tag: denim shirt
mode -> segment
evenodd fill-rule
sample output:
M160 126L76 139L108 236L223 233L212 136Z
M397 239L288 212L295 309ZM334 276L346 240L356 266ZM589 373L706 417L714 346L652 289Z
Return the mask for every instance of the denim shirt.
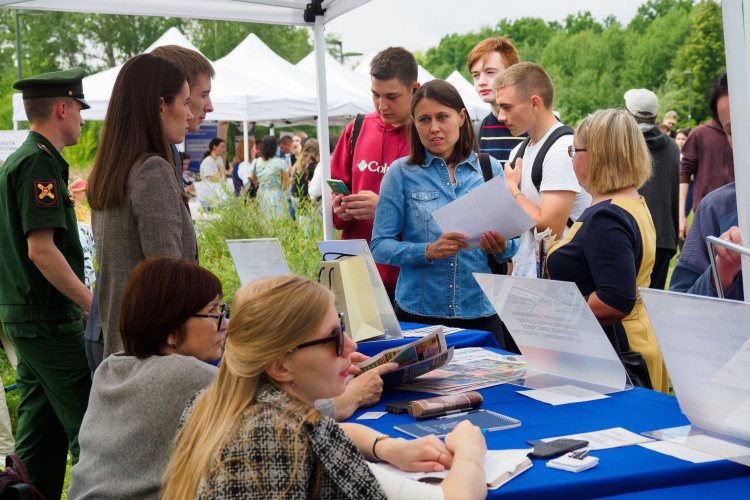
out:
M433 212L483 184L484 180L477 156L474 152L455 168L456 185L454 189L445 162L426 151L425 165L408 164L403 157L391 165L382 180L372 235L371 247L375 262L401 267L396 288L396 301L401 308L408 313L431 317L471 319L492 316L495 312L471 273L490 273L486 254L480 250L468 252L459 251L457 255L444 259L429 261L426 257L427 244L436 241L442 233L432 216ZM519 243L518 238L508 241L506 250L494 256L499 262L505 262L516 253ZM501 166L495 159L491 158L493 176L504 176ZM399 235L403 235L403 241L399 241Z

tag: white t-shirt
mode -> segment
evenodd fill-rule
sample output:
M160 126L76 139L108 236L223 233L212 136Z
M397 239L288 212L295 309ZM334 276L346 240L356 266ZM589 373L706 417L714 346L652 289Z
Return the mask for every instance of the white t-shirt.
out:
M559 138L550 148L545 156L543 164L543 173L540 191L572 191L576 193L575 199L569 216L574 222L591 203L591 197L578 183L567 148L573 144L573 135L567 135ZM562 126L559 122L552 126L542 139L533 146L529 145L524 152L523 161L522 177L520 188L526 199L536 206L540 207L540 194L536 189L531 178L535 158L552 131ZM533 228L522 235L519 250L513 258L513 276L528 277L537 277L535 247ZM519 144L510 154L510 158L514 158L520 146ZM557 235L558 239L564 235Z
M441 486L417 481L401 475L368 462L371 471L378 481L380 486L388 500L444 500L444 493Z
M242 180L243 185L247 185L249 181L249 175L251 170L251 166L249 162L244 161L239 164L238 169L238 177Z
M206 180L206 176L218 176L221 170L223 170L223 161L222 157L216 157L215 159L209 155L201 162L200 169L200 173L202 180Z

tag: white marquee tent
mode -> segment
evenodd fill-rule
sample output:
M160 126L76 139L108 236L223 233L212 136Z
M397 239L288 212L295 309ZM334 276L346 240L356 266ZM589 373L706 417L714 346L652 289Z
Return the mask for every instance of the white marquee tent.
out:
M326 23L369 1L361 0L212 0L208 9L205 0L74 0L62 3L58 0L0 0L0 8L121 14L184 17L306 26L313 28L316 59L316 82L318 93L318 135L323 138L328 133L327 94L324 58L325 49L324 32ZM750 236L750 173L747 168L750 161L750 140L743 139L750 137L750 8L750 0L722 0L725 46L730 88L737 89L730 94L733 134L738 140L734 141L735 176L738 187L737 194L739 225L742 234ZM329 202L329 191L326 185L324 196L325 238L333 239ZM328 141L321 141L321 155L325 178L330 177L330 170ZM750 280L744 280L745 295L750 301ZM743 266L750 269L750 259L743 256Z
M366 100L369 104L368 112L373 110L373 106L371 97L369 73L365 75L345 67L326 51L325 56L325 63L327 80L334 82L341 87L349 91L359 95ZM314 76L315 72L315 52L312 52L295 65L300 69Z

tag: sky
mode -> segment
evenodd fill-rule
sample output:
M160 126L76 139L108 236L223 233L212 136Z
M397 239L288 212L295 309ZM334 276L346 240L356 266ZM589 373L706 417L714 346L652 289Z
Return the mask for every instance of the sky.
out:
M429 48L437 45L443 36L455 33L461 34L477 30L486 25L493 26L504 17L512 20L524 17L540 17L547 21L564 21L567 15L588 10L599 22L612 13L624 26L633 18L639 6L647 0L620 0L616 2L597 0L371 0L370 2L328 23L325 32L337 35L342 39L344 52L363 52L363 57L349 59L353 63L373 53L392 45L402 46L412 51L425 51Z

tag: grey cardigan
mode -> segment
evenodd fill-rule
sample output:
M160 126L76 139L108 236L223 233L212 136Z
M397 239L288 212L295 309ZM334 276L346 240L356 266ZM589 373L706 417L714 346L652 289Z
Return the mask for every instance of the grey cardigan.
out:
M83 419L79 434L80 460L71 470L71 483L67 493L69 499L157 499L161 478L168 462L171 443L177 431L181 415L186 405L195 394L209 385L215 377L217 368L192 357L179 355L155 356L142 360L119 353L105 359L95 373L87 411Z
M141 163L133 166L127 180L125 204L120 207L92 211L92 223L100 275L97 285L98 301L104 339L104 358L122 349L119 327L120 304L128 276L137 263L149 256L165 256L197 260L197 247L195 231L190 216L181 196L181 189L175 176L175 167L158 156L152 156Z

